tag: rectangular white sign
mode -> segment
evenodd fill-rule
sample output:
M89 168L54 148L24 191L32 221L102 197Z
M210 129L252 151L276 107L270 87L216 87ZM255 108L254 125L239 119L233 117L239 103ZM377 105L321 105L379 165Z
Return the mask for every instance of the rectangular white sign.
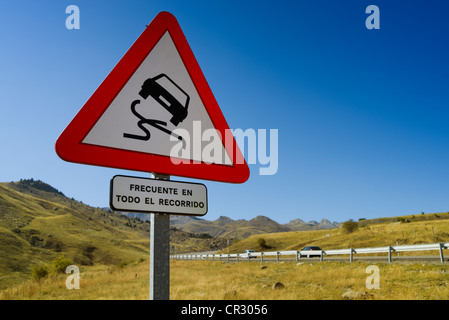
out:
M207 212L207 190L205 185L197 183L193 183L163 180L116 175L111 179L110 194L110 208L117 211L151 213L162 213L182 215L204 216Z

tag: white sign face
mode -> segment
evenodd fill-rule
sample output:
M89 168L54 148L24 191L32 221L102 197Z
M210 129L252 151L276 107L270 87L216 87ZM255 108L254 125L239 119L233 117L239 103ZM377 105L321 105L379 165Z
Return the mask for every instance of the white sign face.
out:
M221 141L207 112L170 35L167 31L126 84L84 139L82 143L160 155L170 157L174 151L180 150L182 145L186 152L175 152L176 157L195 161L213 163L224 165L233 165L221 142L219 145L222 157L212 157L201 152L201 148L194 148L194 142L201 144L202 135L206 130L212 137L207 137L206 141ZM177 130L190 134L176 134Z
M120 211L150 213L162 213L183 215L204 216L207 212L207 190L205 185L197 183L192 183L134 177L117 175L111 180L110 195L110 208L116 211Z

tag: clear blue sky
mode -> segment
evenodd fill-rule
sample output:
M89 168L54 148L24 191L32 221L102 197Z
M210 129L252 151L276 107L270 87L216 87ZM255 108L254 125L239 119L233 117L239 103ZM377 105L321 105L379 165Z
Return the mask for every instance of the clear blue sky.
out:
M59 135L157 13L167 10L176 16L231 129L279 129L278 172L271 176L258 175L260 164L250 164L251 176L246 183L238 185L172 177L173 180L203 182L208 188L209 212L204 218L214 220L223 215L236 219L249 219L262 214L282 223L298 218L308 221L326 218L330 221L449 211L449 110L448 87L449 82L448 1L406 1L357 0L323 1L255 1L251 0L191 1L56 1L9 1L3 4L0 13L0 138L0 181L16 181L22 178L40 179L54 186L68 196L93 206L108 207L109 181L116 173L145 177L149 174L63 162L55 153L54 144ZM72 3L80 8L80 30L67 30L65 8ZM380 8L380 30L367 30L365 8L372 3Z

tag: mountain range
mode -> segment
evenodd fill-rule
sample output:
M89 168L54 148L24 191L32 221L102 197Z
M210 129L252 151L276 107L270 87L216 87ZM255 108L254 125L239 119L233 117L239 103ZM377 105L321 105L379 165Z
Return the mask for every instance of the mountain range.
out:
M171 216L171 226L184 231L199 234L206 233L213 237L221 237L228 238L243 239L255 234L271 233L295 231L320 230L336 228L341 224L338 222L332 222L323 218L320 222L314 221L305 222L300 219L295 219L286 224L281 224L265 216L260 215L250 220L239 219L235 220L225 216L221 216L217 219L213 221L191 216L177 216ZM126 215L143 220L149 219L149 215L136 213L126 213Z

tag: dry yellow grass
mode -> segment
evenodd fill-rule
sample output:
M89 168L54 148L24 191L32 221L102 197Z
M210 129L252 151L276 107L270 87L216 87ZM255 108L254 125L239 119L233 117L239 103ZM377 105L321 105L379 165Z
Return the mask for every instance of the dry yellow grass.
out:
M299 265L292 263L269 263L264 265L268 268L261 269L262 264L255 262L226 263L207 261L177 261L172 264L176 272L172 272L172 282L171 299L231 299L254 300L260 299L267 300L323 300L327 299L336 300L343 299L342 295L349 290L360 294L356 299L395 300L424 299L449 299L449 267L441 265L404 264L379 264L380 289L366 289L366 278L371 275L366 272L366 267L371 264L359 262L350 263L342 262L303 263ZM271 287L277 282L284 283L284 288L276 290Z
M8 289L0 291L0 300L108 300L137 300L148 299L149 283L149 265L147 261L126 266L122 268L107 266L100 266L80 268L80 289L72 289L70 290L66 288L66 280L68 276L64 274L54 275L39 281L29 281Z
M352 263L344 262L306 262L298 265L294 263L272 263L248 262L230 263L215 261L171 261L170 269L170 299L175 300L325 300L338 300L343 299L342 295L349 290L358 294L355 299L387 300L434 299L449 300L449 265L420 264L378 263L380 289L367 289L366 284L367 277L366 268L370 264L357 261ZM92 267L88 269L81 269L80 289L68 290L65 286L66 275L53 276L38 282L30 281L15 287L0 291L0 299L5 300L29 299L40 300L48 299L57 300L71 299L78 300L145 300L149 298L149 262L145 261L140 263L131 264L123 268L101 267ZM280 282L285 286L281 289L271 289L276 282Z

